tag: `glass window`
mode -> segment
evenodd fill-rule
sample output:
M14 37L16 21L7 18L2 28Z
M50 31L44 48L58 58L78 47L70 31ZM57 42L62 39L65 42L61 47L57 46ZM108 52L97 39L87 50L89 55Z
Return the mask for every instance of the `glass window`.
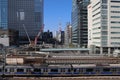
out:
M25 18L25 13L24 12L20 12L20 20L24 20Z
M88 68L87 70L86 68L86 72L93 72L93 69L92 68Z
M102 0L102 3L107 3L107 0Z
M111 32L111 34L120 34L120 32Z
M107 5L102 5L102 9L107 9Z
M102 40L107 40L107 36L102 36Z
M41 72L41 69L37 68L36 69L35 67L34 72Z
M17 72L24 72L24 69L17 69Z
M107 14L107 10L102 10L102 14Z
M51 69L51 72L58 72L58 69Z
M102 35L107 35L108 34L107 31L102 31Z
M110 68L104 68L103 71L106 72L110 72Z

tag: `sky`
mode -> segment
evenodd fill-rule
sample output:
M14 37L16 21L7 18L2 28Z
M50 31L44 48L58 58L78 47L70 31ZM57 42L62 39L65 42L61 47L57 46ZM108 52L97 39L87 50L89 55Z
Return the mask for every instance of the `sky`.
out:
M59 23L60 25L61 23L61 29L64 30L67 22L71 22L71 12L72 8L71 10L72 6L72 0L44 0L44 22L45 26L44 27L44 31L50 30L51 31L54 33L54 32L59 30L59 25L60 27Z

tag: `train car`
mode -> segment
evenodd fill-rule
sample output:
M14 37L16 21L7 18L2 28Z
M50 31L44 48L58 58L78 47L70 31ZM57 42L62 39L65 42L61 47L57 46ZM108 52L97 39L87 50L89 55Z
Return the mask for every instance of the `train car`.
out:
M120 75L120 64L112 64L101 66L97 66L94 64L82 64L80 65L56 65L40 66L41 65L37 66L23 65L8 65L4 67L5 70L4 69L3 71L3 66L0 66L0 75L3 75L3 72L4 74L6 76L99 76L103 75L107 76L112 75ZM6 73L4 73L4 70L5 72Z
M95 73L94 68L95 70L96 66L95 64L84 64L80 65L73 65L73 75L77 75L75 74L80 75L94 75Z
M21 66L13 65L9 65L5 67L5 75L8 76L20 76L24 75L22 76L26 75L30 75L31 73L32 67L30 66L25 66L19 65Z
M68 76L72 74L71 69L71 65L49 65L48 70L48 75L53 76L59 76L57 75L62 76L66 76L67 73L67 77Z

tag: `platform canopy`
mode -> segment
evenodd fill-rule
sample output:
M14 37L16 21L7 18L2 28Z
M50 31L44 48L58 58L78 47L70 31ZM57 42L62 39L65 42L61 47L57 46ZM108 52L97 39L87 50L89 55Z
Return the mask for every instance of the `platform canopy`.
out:
M46 51L44 52L53 51L89 51L91 49L87 48L50 48L48 49L40 49L40 51Z

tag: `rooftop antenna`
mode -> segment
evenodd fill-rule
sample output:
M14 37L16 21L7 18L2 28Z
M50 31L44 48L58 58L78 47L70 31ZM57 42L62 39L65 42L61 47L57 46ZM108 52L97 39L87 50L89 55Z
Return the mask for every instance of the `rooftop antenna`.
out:
M59 29L58 27L59 31L57 32L61 33L62 29L61 26L62 26L60 18L59 19L59 26L58 24Z

